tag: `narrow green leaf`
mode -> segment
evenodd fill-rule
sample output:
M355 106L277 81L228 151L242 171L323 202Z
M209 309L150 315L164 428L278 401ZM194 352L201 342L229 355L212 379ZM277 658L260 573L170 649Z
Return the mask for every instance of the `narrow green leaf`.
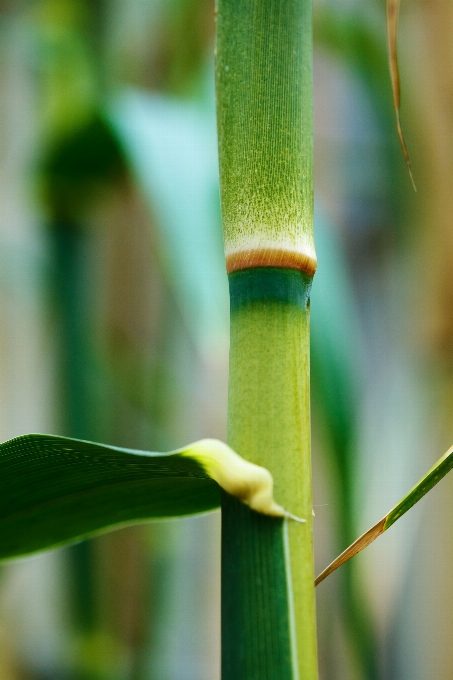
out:
M202 440L185 448L166 454L137 451L51 435L29 434L8 441L0 445L0 559L6 559L61 545L112 527L157 518L175 517L205 512L218 508L220 504L219 486L242 501L255 511L278 517L293 517L273 501L273 478L267 470L244 460L222 442L210 439Z
M392 510L388 513L377 523L361 536L336 558L315 580L315 586L320 583L335 570L365 548L384 532L413 506L445 476L453 468L453 445L428 472Z
M453 467L453 445L435 464L428 472L394 508L386 515L384 531L388 529L393 523L403 515L439 482Z

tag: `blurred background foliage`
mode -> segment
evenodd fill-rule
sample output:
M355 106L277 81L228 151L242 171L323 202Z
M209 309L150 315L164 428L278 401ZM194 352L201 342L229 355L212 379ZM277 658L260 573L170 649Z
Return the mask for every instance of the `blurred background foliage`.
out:
M213 70L214 6L211 0L0 0L0 433L2 440L27 432L48 432L148 450L169 450L206 435L225 439L228 354L228 292L223 260L217 167ZM453 392L453 190L452 115L453 5L443 0L406 0L400 21L403 121L419 193L413 194L396 135L387 60L384 4L381 0L315 0L314 19L316 237L319 263L312 294L312 351L315 541L317 572L360 533L382 516L451 443ZM219 517L213 515L128 528L64 549L0 567L0 680L215 680L219 678ZM321 678L325 680L450 680L453 674L450 638L453 630L453 480L448 479L379 541L321 585L317 592Z

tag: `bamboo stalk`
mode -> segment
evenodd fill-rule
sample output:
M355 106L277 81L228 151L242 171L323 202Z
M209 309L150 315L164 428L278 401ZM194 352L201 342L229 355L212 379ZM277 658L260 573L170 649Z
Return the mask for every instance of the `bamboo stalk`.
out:
M225 494L222 503L222 679L316 680L317 676L312 540L309 387L309 294L316 263L312 224L312 73L311 0L219 0L217 22L217 51L216 70L221 190L226 260L230 286L231 327L228 436L230 445L243 457L270 470L274 478L275 499L291 513L306 520L304 524L259 516Z

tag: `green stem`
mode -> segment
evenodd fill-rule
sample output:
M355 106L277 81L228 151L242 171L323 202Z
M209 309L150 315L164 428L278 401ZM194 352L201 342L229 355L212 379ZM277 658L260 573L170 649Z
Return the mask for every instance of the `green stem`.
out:
M275 497L292 513L307 520L305 524L260 517L226 496L222 503L222 575L222 625L223 679L314 680L317 675L313 577L309 399L309 318L308 303L311 278L295 270L272 268L257 268L230 274L231 324L229 414L229 443L244 457L269 469L274 477Z
M258 516L224 494L222 507L222 680L317 680L317 669L313 569L309 386L309 292L316 265L313 236L312 119L312 45L311 0L218 0L216 77L221 191L226 260L230 283L231 325L229 400L229 444L245 458L269 469L274 477L276 500L290 512L307 520L304 524Z
M271 266L298 268L313 274L316 267L313 233L313 177L312 88L312 25L311 0L218 0L217 33L216 83L222 211L227 269L231 271L248 267Z

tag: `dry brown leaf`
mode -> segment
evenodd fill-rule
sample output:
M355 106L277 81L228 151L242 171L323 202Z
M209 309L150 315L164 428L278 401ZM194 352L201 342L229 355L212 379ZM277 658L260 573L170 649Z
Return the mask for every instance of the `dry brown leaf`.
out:
M397 132L412 184L415 192L416 188L413 176L410 159L403 135L400 119L400 108L401 104L399 66L398 67L397 45L398 23L400 4L400 0L387 0L387 24L388 38L389 60L393 97L396 119Z

